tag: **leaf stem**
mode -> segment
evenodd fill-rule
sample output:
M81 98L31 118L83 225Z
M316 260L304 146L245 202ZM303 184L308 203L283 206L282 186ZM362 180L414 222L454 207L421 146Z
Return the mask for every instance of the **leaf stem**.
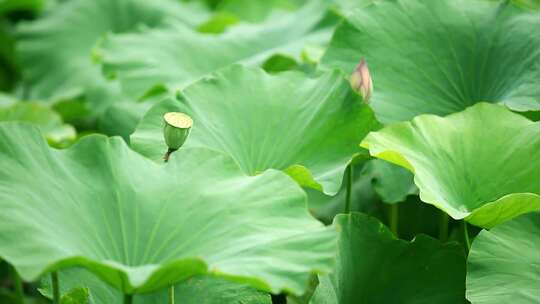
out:
M350 213L351 203L352 188L353 176L353 168L351 164L349 164L346 169L347 175L346 193L345 208L344 213L346 214Z
M392 231L396 237L399 237L398 233L399 213L399 204L397 203L393 203L395 204L390 204L389 220L391 232Z
M23 284L21 279L16 270L13 266L10 265L10 270L12 278L16 296L19 304L24 304L24 293Z
M175 296L175 292L174 285L171 285L169 288L169 299L168 304L174 304L175 300L174 298Z
M464 238L467 250L467 252L469 252L471 247L471 245L468 230L468 225L466 221L464 219L463 222L463 226Z
M58 272L55 271L51 273L51 280L53 296L53 304L60 304L60 292L59 283Z
M439 240L443 243L445 243L447 241L448 237L448 230L449 218L447 214L443 211L441 211L441 215L439 223Z
M124 304L132 304L133 302L133 295L131 294L124 294Z
M168 162L169 159L171 154L179 149L175 149L169 148L168 149L163 158L164 160L164 162Z

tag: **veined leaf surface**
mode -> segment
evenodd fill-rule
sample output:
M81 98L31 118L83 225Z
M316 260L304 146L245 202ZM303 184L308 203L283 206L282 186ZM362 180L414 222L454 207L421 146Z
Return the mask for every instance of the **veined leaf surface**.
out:
M333 229L324 227L307 213L305 193L288 177L279 171L271 170L254 177L246 177L232 159L223 154L205 149L183 149L176 152L167 164L157 164L130 150L122 139L94 135L85 137L68 149L56 150L47 146L37 129L18 123L5 123L0 125L0 207L0 256L15 266L25 280L34 280L44 273L71 266L84 267L124 293L150 292L187 279L195 275L209 273L273 292L285 290L300 295L306 287L310 274L328 271L333 261L335 246Z
M496 304L511 303L522 304L535 303L540 300L540 293L538 286L540 279L540 257L538 253L540 249L540 213L534 212L516 218L510 221L501 224L490 230L484 230L475 238L469 255L467 267L467 298L474 304Z
M477 102L503 103L514 110L523 111L540 110L540 36L533 29L540 28L540 12L523 10L506 1L460 0L392 0L388 1L376 1L371 5L353 11L336 31L329 48L322 61L324 66L341 69L350 74L363 56L368 61L373 80L374 91L371 101L378 118L385 123L410 120L417 115L427 113L445 115L460 111Z
M419 189L421 199L442 209L455 219L464 219L478 226L489 228L518 215L540 208L540 123L534 122L501 106L484 103L479 103L462 112L453 114L443 118L433 115L420 115L410 122L398 123L369 134L361 145L369 149L372 155L407 168L415 174L415 182Z
M196 276L185 281L175 286L175 302L185 304L272 304L270 294L255 289L246 285L233 282L219 277L207 276ZM71 268L60 271L59 275L61 294L67 293L71 290L83 288L88 291L89 304L102 304L121 303L123 294L117 290L101 280L100 278L87 270L80 268ZM139 295L134 300L134 304L146 304L167 303L168 290L164 289L156 292ZM48 297L52 298L50 278L42 280L43 284L41 292Z
M132 96L139 97L156 85L165 85L173 90L182 88L209 74L234 63L250 65L258 65L273 55L278 54L298 59L306 46L317 46L325 43L330 39L331 29L317 27L326 12L326 1L315 0L309 3L297 11L276 16L258 24L245 24L237 25L220 35L211 35L195 32L178 22L173 22L168 26L136 33L110 36L104 41L100 50L105 72L117 76L123 85L123 89Z
M255 175L270 168L284 170L302 185L334 194L339 190L344 170L355 154L360 151L358 144L368 132L378 125L370 108L363 103L361 98L351 90L349 84L340 73L334 72L311 78L296 72L287 72L272 76L259 69L245 68L235 65L185 89L180 97L181 101L171 99L156 105L145 116L131 138L132 147L138 152L160 162L167 148L162 135L164 113L172 111L185 112L193 118L194 124L192 131L185 144L186 147L209 147L232 156L246 174Z
M20 56L23 75L30 88L30 98L53 99L64 98L86 93L93 94L85 90L111 90L111 94L120 94L104 80L100 70L100 66L92 61L92 50L106 34L115 33L126 33L142 27L153 27L161 25L168 18L182 21L188 24L194 23L193 16L198 16L191 10L187 10L185 5L169 0L113 0L73 0L65 3L52 10L41 19L23 24L19 29L18 51Z

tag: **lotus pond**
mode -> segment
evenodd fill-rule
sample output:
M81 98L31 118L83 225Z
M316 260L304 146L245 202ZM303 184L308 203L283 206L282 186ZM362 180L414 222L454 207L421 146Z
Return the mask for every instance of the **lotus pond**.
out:
M508 304L540 303L540 9L539 0L4 0L0 0L0 303L5 304L175 304Z

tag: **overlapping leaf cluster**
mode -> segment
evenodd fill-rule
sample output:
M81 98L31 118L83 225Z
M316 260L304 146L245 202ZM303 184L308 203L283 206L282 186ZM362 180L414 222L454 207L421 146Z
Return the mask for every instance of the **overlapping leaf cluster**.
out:
M8 0L0 1L0 254L2 260L0 302L58 300L62 303L172 303L174 296L179 303L449 303L536 303L540 300L538 268L540 217L540 73L540 5L534 0L314 0L199 0ZM186 143L164 163L163 114L182 111L194 120ZM350 84L349 78L363 58L367 63L374 88Z

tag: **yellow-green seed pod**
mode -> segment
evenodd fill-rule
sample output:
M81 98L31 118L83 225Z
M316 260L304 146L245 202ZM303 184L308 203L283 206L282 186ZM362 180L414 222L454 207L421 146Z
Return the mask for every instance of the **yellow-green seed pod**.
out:
M193 122L192 118L184 113L178 112L169 112L164 115L164 119L165 125L163 131L165 141L170 151L174 151L180 148L184 143L188 136L192 126Z
M370 73L368 67L367 63L365 59L361 59L361 61L353 72L349 79L352 89L362 96L365 103L368 103L371 97L373 90L373 85Z

